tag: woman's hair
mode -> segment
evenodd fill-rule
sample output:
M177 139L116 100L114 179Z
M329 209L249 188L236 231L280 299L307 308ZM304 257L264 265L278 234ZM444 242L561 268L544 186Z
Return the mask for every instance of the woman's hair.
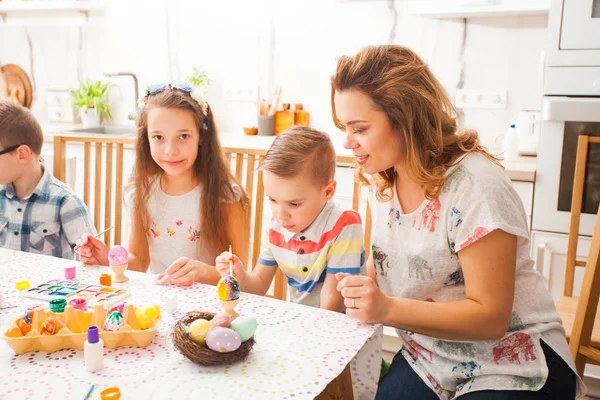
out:
M336 164L336 154L330 138L326 133L304 126L294 126L287 129L276 138L266 154L263 162L258 169L265 170L284 178L293 178L302 173L307 173L313 181L325 186L334 179Z
M393 128L401 134L397 139L402 141L405 151L405 168L409 177L423 188L426 198L431 199L437 197L445 182L445 174L460 155L471 153L480 153L500 166L499 160L493 156L481 145L476 131L468 130L457 133L457 114L444 89L421 58L408 48L396 45L368 46L353 56L343 56L338 60L336 73L331 78L331 99L333 122L339 129L345 130L336 114L334 99L335 93L347 90L356 90L368 96L377 109L386 113ZM377 173L374 177L377 199L381 201L390 199L389 189L393 187L396 176L396 170L392 167ZM359 165L356 172L357 180L366 185L370 184Z
M232 186L236 181L232 175L224 158L211 108L207 106L207 115L205 116L198 102L187 93L180 90L167 88L159 93L149 96L146 104L137 117L136 157L131 180L135 188L134 205L136 222L143 232L147 232L149 223L147 205L153 184L163 171L156 163L151 156L148 134L148 112L154 108L163 108L185 110L193 115L201 139L197 157L192 168L201 188L199 211L199 221L201 221L200 238L198 245L198 255L200 259L218 254L230 244L230 233L226 228L225 202L240 202L246 213L249 199L240 186L240 195Z

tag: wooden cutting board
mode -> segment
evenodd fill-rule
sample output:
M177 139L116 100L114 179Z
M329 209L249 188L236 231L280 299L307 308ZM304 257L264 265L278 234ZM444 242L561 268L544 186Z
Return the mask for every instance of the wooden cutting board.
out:
M26 72L18 66L14 64L7 64L0 67L0 68L5 80L7 94L9 98L12 98L16 100L25 107L30 108L33 100L33 90L31 82Z

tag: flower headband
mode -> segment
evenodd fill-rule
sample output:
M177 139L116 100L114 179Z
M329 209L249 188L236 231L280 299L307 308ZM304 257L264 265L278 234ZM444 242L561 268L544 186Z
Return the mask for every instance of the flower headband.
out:
M189 84L181 84L177 85L169 84L155 84L147 86L144 96L140 97L137 101L138 112L142 110L145 106L147 102L149 97L159 93L167 89L178 90L188 94L195 100L196 100L200 107L202 112L205 117L208 115L208 103L202 97L200 92L196 90L196 92ZM205 120L204 124L204 128L208 130L208 127Z

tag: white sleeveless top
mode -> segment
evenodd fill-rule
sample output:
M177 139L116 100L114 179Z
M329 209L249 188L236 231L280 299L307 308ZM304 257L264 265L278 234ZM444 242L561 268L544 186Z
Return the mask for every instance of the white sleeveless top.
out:
M539 340L543 340L553 349L574 369L574 364L565 337L565 333L553 301L529 255L530 247L526 216L522 204L509 179L498 166L480 154L470 154L448 170L446 183L437 199L424 201L413 213L403 213L395 190L391 190L392 200L378 203L373 190L369 191L369 203L373 216L372 254L379 287L388 295L425 301L446 302L465 298L465 286L457 252L478 240L493 230L500 229L518 237L514 306L509 329L502 339L470 342L443 340L398 329L397 333L403 344L402 354L422 380L442 399L451 399L468 392L480 390L538 390L544 385L548 376L548 369ZM578 380L578 391L582 391L582 384Z

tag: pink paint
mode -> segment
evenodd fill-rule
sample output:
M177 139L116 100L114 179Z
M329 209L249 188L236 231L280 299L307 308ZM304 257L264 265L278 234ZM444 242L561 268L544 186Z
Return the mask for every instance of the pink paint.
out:
M82 298L75 298L71 300L70 300L68 304L72 306L73 306L74 309L78 309L82 311L87 311L87 303L86 299Z
M111 248L108 254L108 257L110 265L125 265L128 261L128 251L122 246L118 245Z
M65 279L70 280L75 279L76 277L76 266L66 266L65 268L64 266L64 271Z

